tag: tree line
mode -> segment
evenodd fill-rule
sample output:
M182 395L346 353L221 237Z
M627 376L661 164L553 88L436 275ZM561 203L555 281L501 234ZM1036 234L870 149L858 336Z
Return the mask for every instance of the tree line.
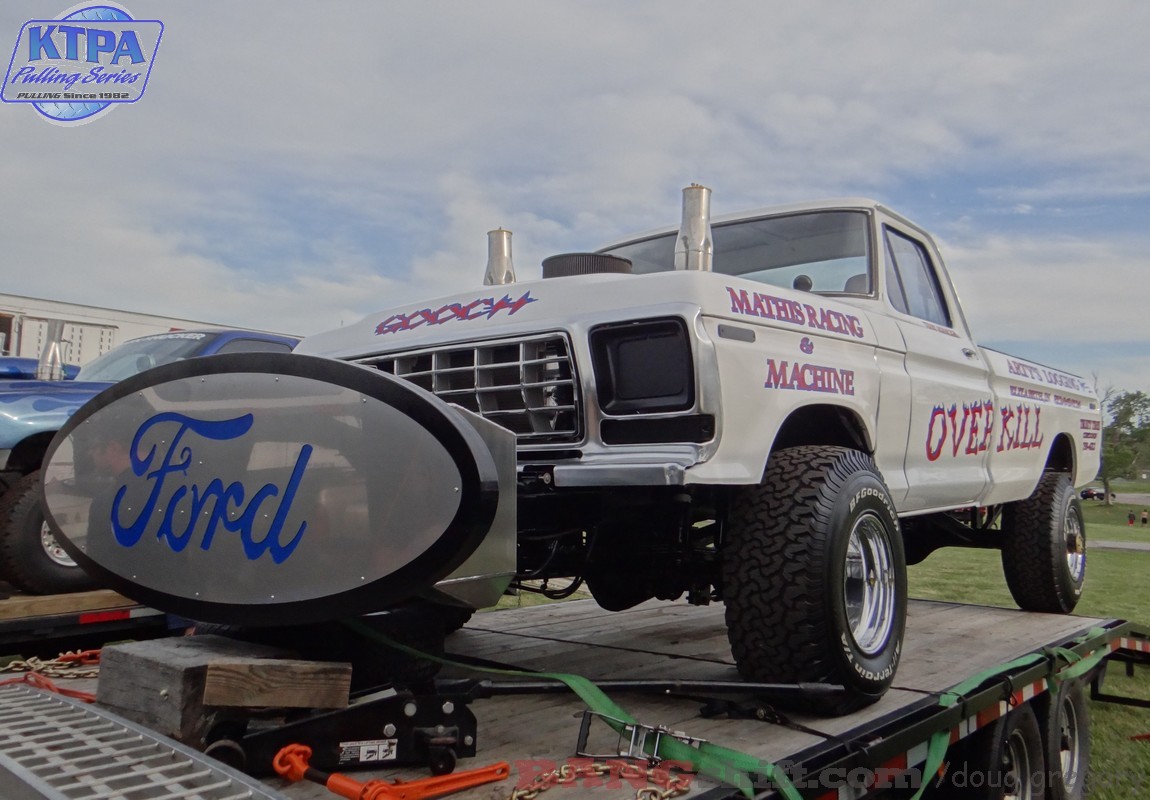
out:
M1150 472L1150 396L1141 391L1109 391L1104 394L1102 406L1109 421L1103 428L1102 463L1098 478L1103 482L1108 502L1111 490L1110 481L1117 479L1139 479L1144 472Z

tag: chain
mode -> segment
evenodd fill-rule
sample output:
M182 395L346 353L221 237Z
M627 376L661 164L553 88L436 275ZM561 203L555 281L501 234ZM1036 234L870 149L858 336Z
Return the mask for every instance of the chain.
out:
M37 657L31 657L27 659L15 659L0 668L0 672L23 672L34 673L50 678L80 679L99 677L99 651L75 651L63 653L53 659L41 659Z
M580 765L564 764L556 769L539 775L528 785L512 790L508 800L534 800L540 794L557 785L568 785L590 778L598 780L606 776L626 781L645 779L650 785L636 790L635 800L668 800L686 793L690 787L690 779L681 775L672 775L669 771L620 762Z

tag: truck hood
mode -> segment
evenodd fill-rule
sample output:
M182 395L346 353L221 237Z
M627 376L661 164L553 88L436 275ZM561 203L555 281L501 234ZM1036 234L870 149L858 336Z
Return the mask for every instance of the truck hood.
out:
M713 272L678 271L635 275L607 274L566 277L485 287L379 311L350 326L304 338L294 352L346 359L451 342L490 338L561 326L569 319L587 320L606 315L618 320L668 312L668 307L695 307L705 315L765 323L857 341L875 342L869 321L860 307L837 299L764 284Z
M33 433L54 432L60 429L66 420L90 399L112 384L101 382L48 381L13 381L0 384L0 449L9 448Z

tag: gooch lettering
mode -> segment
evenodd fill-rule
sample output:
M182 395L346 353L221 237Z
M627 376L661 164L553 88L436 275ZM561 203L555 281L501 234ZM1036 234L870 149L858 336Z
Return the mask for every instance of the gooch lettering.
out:
M133 436L130 453L131 472L151 484L150 494L133 521L124 518L132 509L123 507L128 485L120 485L112 504L110 522L117 542L124 547L134 547L152 523L158 504L163 503L162 514L155 537L166 543L174 553L183 551L191 541L203 521L200 549L210 550L219 525L230 532L239 534L245 556L254 561L267 552L274 563L280 564L290 557L306 532L307 522L302 522L290 540L281 543L281 535L313 448L307 444L302 445L291 475L284 489L269 482L256 490L244 506L247 492L243 484L236 480L226 487L220 477L213 478L206 487L176 483L175 474L186 475L195 455L191 444L181 445L188 432L205 440L224 441L238 439L251 429L254 419L251 413L227 420L213 421L198 419L174 412L161 412L144 421ZM145 455L140 453L145 434L162 426L175 426L165 453L158 460L156 445L151 446ZM264 503L278 496L280 501L267 531L261 538L255 533L256 517ZM185 510L187 521L181 531L175 517ZM229 515L229 506L234 506L237 516Z
M453 321L467 321L483 317L490 319L498 313L506 311L508 316L513 315L529 303L536 302L538 298L532 298L529 291L513 301L509 295L497 300L493 297L476 299L468 303L451 303L434 310L429 308L414 311L406 314L400 313L387 318L376 326L375 335L382 335L415 329L424 325L438 325Z

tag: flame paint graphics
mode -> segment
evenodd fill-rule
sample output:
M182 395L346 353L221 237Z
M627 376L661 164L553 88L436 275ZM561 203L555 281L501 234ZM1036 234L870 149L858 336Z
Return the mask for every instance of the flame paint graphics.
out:
M978 455L988 449L993 429L994 417L994 404L989 400L977 400L971 403L954 404L947 408L941 405L934 406L928 426L925 448L928 460L936 461L949 449L950 456Z
M492 297L475 299L468 303L449 303L437 309L426 308L407 313L395 314L381 322L375 329L376 336L407 331L426 325L439 325L455 321L464 322L482 318L490 319L498 314L506 312L507 316L512 316L527 305L538 300L528 292L513 300L508 294L499 299Z

